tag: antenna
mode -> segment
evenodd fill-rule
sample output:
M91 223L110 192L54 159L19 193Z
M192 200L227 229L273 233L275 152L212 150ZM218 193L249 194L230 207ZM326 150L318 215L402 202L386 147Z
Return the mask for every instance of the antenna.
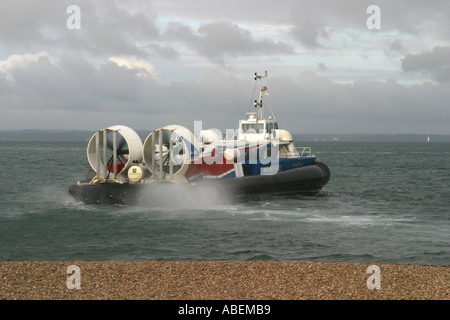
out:
M254 80L260 79L260 84L259 103L258 100L255 100L254 104L255 108L258 108L258 113L257 120L262 120L263 118L263 112L262 108L263 104L262 102L262 98L263 90L264 92L267 88L262 86L262 78L264 78L268 77L268 73L266 70L264 76L260 75L259 75L255 72L254 76Z
M256 71L254 74L254 80L260 79L268 77L268 73L266 70L264 76L256 74L258 73Z

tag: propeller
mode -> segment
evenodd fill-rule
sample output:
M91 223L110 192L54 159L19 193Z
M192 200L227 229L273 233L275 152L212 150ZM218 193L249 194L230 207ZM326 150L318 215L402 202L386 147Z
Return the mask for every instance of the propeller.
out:
M162 132L162 144L168 147L169 147L169 146L171 142L170 135L170 131L164 130Z
M116 133L116 141L117 155L122 155L129 154L129 151L127 143L123 136L120 133ZM113 152L114 144L113 139L114 133L112 132L107 135L107 148L112 152Z
M114 172L114 165L113 167L114 161L114 134L116 137L116 141L117 163L117 171L120 172L123 168L125 163L128 161L129 149L128 145L124 137L118 132L111 131L107 133L106 140L106 148L108 151L107 159L109 159L107 163L108 172L107 173L107 178L109 178L110 174Z

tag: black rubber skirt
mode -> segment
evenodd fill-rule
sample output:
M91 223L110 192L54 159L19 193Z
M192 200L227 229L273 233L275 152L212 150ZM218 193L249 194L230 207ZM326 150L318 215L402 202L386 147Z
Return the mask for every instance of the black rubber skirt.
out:
M313 165L280 172L274 175L245 176L240 178L219 180L203 179L192 185L182 184L177 184L170 182L155 182L142 184L96 183L98 184L77 183L70 186L69 193L78 201L88 204L111 204L156 206L170 204L177 200L181 206L185 203L200 202L213 198L220 202L221 198L229 201L243 201L260 197L265 198L272 196L313 195L320 193L322 189L328 182L330 178L330 169L323 163L317 162Z

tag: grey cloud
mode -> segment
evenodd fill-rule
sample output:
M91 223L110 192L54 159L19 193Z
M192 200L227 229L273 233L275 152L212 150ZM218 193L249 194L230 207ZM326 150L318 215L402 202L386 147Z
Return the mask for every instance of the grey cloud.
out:
M175 49L174 48L167 45L163 45L156 43L152 43L146 46L147 50L155 55L163 57L169 59L175 59L180 57L180 53Z
M320 71L324 71L328 69L327 68L326 66L323 62L319 62L321 63L317 63L319 64L317 65Z
M303 45L310 48L316 47L319 45L318 40L323 37L326 38L327 36L325 29L327 23L323 19L323 13L321 12L322 8L310 1L301 1L298 5L292 12L292 26L289 34L296 40Z
M274 41L268 38L255 39L250 30L243 29L234 23L226 22L215 22L204 24L197 31L186 25L170 23L168 32L163 32L156 22L157 16L152 12L148 12L148 6L143 3L131 5L131 9L126 8L128 2L112 1L79 1L75 3L80 7L81 15L81 30L69 30L66 26L66 20L70 15L65 11L72 2L68 0L55 2L51 1L29 2L22 0L11 2L1 2L0 11L4 15L4 19L0 19L0 38L8 48L24 52L31 50L41 50L57 52L66 52L75 51L99 56L118 55L130 55L147 58L151 56L158 56L170 59L176 58L180 56L175 47L179 44L193 48L199 53L216 62L223 63L225 55L247 55L260 54L291 53L292 49L286 44Z
M42 110L76 111L85 110L110 110L114 108L118 101L126 101L132 99L136 89L136 75L128 69L109 62L104 64L98 68L94 68L89 62L77 57L63 57L58 65L53 64L46 56L42 56L36 61L23 68L17 68L12 74L15 83L10 85L10 94L16 98L17 102L9 106L11 108L26 109L30 108Z
M292 132L328 132L351 133L359 132L374 133L396 133L425 132L431 128L442 133L449 133L450 113L446 102L450 100L450 88L448 84L438 85L426 84L411 86L403 86L393 80L382 82L362 80L347 84L336 83L324 77L318 77L314 72L302 72L296 82L288 78L276 79L269 88L274 92L271 96L271 104L274 109L279 111L277 115L279 121L293 127Z
M151 15L148 15L144 12L133 12L118 6L112 1L99 5L88 1L80 5L81 13L81 30L69 30L66 28L62 31L61 38L55 40L55 47L61 46L75 50L79 50L98 55L133 55L141 57L147 57L151 54L158 53L158 50L152 50L153 43L158 40L159 32Z
M75 51L102 56L113 55L132 55L140 57L148 57L152 55L156 55L171 59L179 56L178 52L166 41L175 39L183 44L191 47L212 60L221 63L226 55L289 53L293 51L287 44L276 42L268 38L255 39L250 31L228 22L215 22L202 25L198 30L194 30L190 27L177 24L170 24L167 32L163 34L156 24L156 15L151 12L139 11L140 6L133 5L133 11L127 9L126 3L111 1L100 1L100 3L89 1L77 1L81 11L81 30L69 30L66 26L66 19L70 16L66 12L67 7L72 1L60 1L56 3L52 1L27 2L22 0L12 2L3 2L0 6L0 12L4 13L4 19L0 19L0 38L8 47L26 51L32 48L40 50L53 51ZM149 6L143 6L147 11Z
M226 1L218 0L197 0L193 1L153 1L153 8L161 15L165 15L198 21L216 21L229 20L236 21L240 23L248 23L253 24L260 23L277 24L286 23L286 17L298 0L285 0L278 2L271 0L251 0L235 2L231 3Z
M398 39L396 39L389 45L389 49L392 51L395 51L400 52L404 50L404 48L402 44L402 41Z
M6 77L6 74L0 72L0 99L1 101L1 97L10 96L11 92L11 87Z
M107 61L96 67L84 59L73 55L62 57L57 63L53 63L45 55L24 67L19 67L12 71L13 83L7 83L4 73L0 72L0 105L2 105L2 121L7 125L6 114L16 115L25 111L39 110L42 115L33 115L36 125L48 122L50 113L55 127L65 126L62 116L78 118L83 114L88 118L97 113L102 115L97 120L109 119L110 124L133 121L142 127L145 119L146 126L161 126L173 123L179 123L191 126L194 120L227 119L230 114L239 114L240 111L245 112L247 105L241 109L240 103L248 100L248 92L241 91L247 84L226 73L218 72L205 74L199 81L180 81L165 84L151 77L141 77L141 69L132 69ZM70 122L69 126L76 128L85 124ZM25 115L22 121L28 121ZM159 123L156 119L163 119Z
M250 31L242 28L235 24L228 22L213 22L201 26L195 31L189 26L177 23L170 24L165 34L166 37L172 39L184 42L188 46L192 47L199 53L207 57L216 62L223 63L226 55L270 55L284 53L292 54L293 50L289 45L266 38L260 40L254 38Z
M50 128L86 128L97 129L103 126L122 123L135 128L151 129L174 122L191 127L194 120L204 120L206 127L233 128L248 109L250 96L254 84L251 73L247 79L237 75L262 62L267 69L271 75L268 80L271 105L281 125L292 132L392 132L423 132L434 129L436 133L450 134L448 104L450 100L449 47L436 47L450 37L449 3L442 0L431 1L376 1L382 11L382 31L372 34L376 44L355 48L345 46L358 43L353 37L365 38L368 0L326 1L286 1L282 3L266 0L245 2L236 7L222 1L199 0L194 3L173 1L151 2L109 1L76 1L82 11L81 31L66 29L66 7L74 1L31 1L18 0L0 2L0 100L2 128L26 128L39 126ZM336 69L359 68L356 72L367 78L373 77L370 71L379 67L370 58L379 48L391 51L397 62L388 74L408 80L407 73L425 74L439 83L435 84L420 81L421 85L407 86L392 80L380 82L365 80L342 84L312 73L301 73L297 79L276 76L272 70L280 70L291 75L298 72L295 68L311 69L330 76ZM295 51L288 43L292 38L311 49L326 44L327 39L337 47L314 58L311 52L303 49L299 57L279 58L280 54L291 54ZM108 60L111 56L131 62L137 57L151 65L168 81L163 82L141 69L119 65ZM398 55L410 52L412 46L422 46L432 42L433 51L406 55L402 61L403 74L398 75ZM291 29L290 34L277 34L284 43L259 33L271 25L283 25L272 32ZM367 68L354 66L347 52L356 50L366 57ZM251 65L241 65L241 60L236 61L235 75L222 66L235 63L235 56L252 56ZM195 28L192 24L170 22L177 14L183 22L195 16L196 21L211 21ZM163 6L170 8L159 21L155 12ZM12 55L28 61L24 64L14 65ZM392 31L396 38L386 37L385 31ZM41 58L35 59L36 52L45 52ZM158 57L183 59L167 61ZM205 63L203 56L217 64ZM417 43L425 35L428 42ZM380 78L385 79L387 73L383 69ZM174 81L179 76L190 80ZM405 31L416 36L405 37Z
M177 44L169 41L165 36L178 34L177 40L216 62L223 63L226 56L264 54L281 54L294 52L289 44L275 41L269 38L256 39L251 30L240 27L240 23L285 25L290 26L290 36L305 47L314 48L327 43L326 40L339 38L341 32L348 28L362 32L368 32L366 25L367 14L366 9L372 2L368 0L350 0L337 2L329 0L312 1L308 0L275 2L266 0L257 2L245 2L233 7L224 1L164 2L98 1L81 0L76 3L81 9L82 30L70 30L66 29L66 7L74 2L69 0L59 1L44 0L36 1L16 0L12 2L3 1L0 5L0 38L4 46L22 52L32 50L75 51L98 55L133 55L141 57L157 56L172 59L178 57ZM381 7L382 17L382 32L399 30L421 36L430 36L450 38L450 21L445 13L450 9L450 4L444 0L428 1L394 1L380 0L376 3ZM235 22L214 22L205 24L196 30L187 25L171 24L167 33L163 31L157 21L157 9L167 14L172 14L184 17L193 17L200 21L223 21L228 18ZM397 51L399 42L390 48ZM346 44L343 40L340 46L345 49Z
M350 0L344 1L322 0L318 1L300 0L292 7L291 18L291 36L305 47L313 48L318 47L327 47L327 45L322 46L320 42L326 43L327 38L334 36L338 37L342 30L350 28L361 33L372 32L366 28L366 22L369 15L366 11L369 5L375 4L379 6L381 11L381 28L378 32L393 32L398 31L415 35L450 39L450 23L448 17L448 13L450 9L450 4L446 0L426 1L415 0L411 1L401 1L379 0L375 2L368 0ZM344 41L341 46L345 46Z
M0 40L11 49L21 50L72 51L85 52L98 55L125 54L131 54L139 56L147 56L149 52L144 45L149 44L158 39L159 33L154 21L154 17L147 12L132 12L119 5L114 1L77 1L76 5L80 6L81 30L71 30L67 28L66 21L70 15L65 11L74 1L31 1L18 0L13 2L1 2L0 9L2 16L0 20Z
M321 36L326 34L324 27L320 27L316 22L306 20L302 20L294 24L296 25L291 30L291 34L293 38L297 40L305 46L310 48L318 46L318 40Z
M425 52L418 54L410 54L406 55L404 59L401 60L403 72L423 72L431 76L435 80L442 82L446 82L450 81L450 47L436 47L430 52Z
M425 1L421 0L347 0L343 1L329 0L292 0L274 1L268 0L244 1L231 5L227 1L213 0L197 0L188 2L166 1L154 1L154 8L162 14L171 15L200 21L223 20L223 19L247 23L288 24L293 25L294 32L302 32L302 27L309 29L312 35L304 35L305 39L311 43L315 40L314 34L320 37L320 30L325 26L336 30L343 27L351 27L361 31L367 31L366 22L368 15L365 11L369 5L375 4L380 6L382 14L382 30L398 30L414 34L427 34L433 32L450 37L448 13L450 9L450 3L446 0ZM429 21L434 23L428 25Z
M337 32L341 28L349 27L361 29L365 27L366 11L367 5L364 7L364 1L351 1L339 2L326 0L318 1L300 0L292 10L291 15L292 28L291 29L291 36L300 43L306 47L313 48L321 46L319 41L326 39L330 36L329 32Z
M45 124L54 128L81 128L89 123L98 126L90 129L96 130L102 125L125 124L137 129L151 129L170 124L180 124L192 128L194 120L202 120L204 128L217 128L221 130L235 128L239 119L252 107L249 102L254 83L251 76L243 79L232 73L217 69L204 74L199 80L162 83L153 78L139 76L141 70L122 67L108 61L96 68L86 60L73 56L64 56L56 65L44 56L28 66L14 70L15 84L7 84L0 72L0 103L3 107L1 122L7 124L9 119L23 119L15 127L26 126L30 116L23 115L25 110L39 110L39 113L32 113L34 125ZM436 85L429 83L408 87L391 80L384 82L362 80L347 84L336 83L327 78L318 76L313 72L302 72L295 82L292 78L272 76L266 83L269 89L270 104L281 126L294 133L352 133L356 132L381 133L427 132L431 127L436 133L449 134L450 113L447 104L450 99L450 88L448 83Z
M18 0L13 2L7 1L0 2L0 39L5 42L23 47L27 47L29 45L28 41L43 41L44 39L41 33L43 25L47 24L50 21L55 22L54 15L53 15L55 7L60 6L52 0L34 1ZM61 17L64 19L63 15L66 11L62 11Z

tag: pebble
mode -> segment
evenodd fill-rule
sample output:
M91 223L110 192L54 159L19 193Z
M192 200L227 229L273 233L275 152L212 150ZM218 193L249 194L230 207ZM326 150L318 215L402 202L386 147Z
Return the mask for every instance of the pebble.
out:
M341 263L274 261L229 262L217 261L197 261L193 262L175 261L108 262L86 261L33 261L15 262L1 261L0 266L0 300L177 300L343 300L450 300L450 266L421 265L377 264L380 269L379 289L368 287L368 278L372 275L366 272L371 263ZM72 265L79 266L79 279L80 289L68 288L67 279L75 274L67 272L67 268Z

